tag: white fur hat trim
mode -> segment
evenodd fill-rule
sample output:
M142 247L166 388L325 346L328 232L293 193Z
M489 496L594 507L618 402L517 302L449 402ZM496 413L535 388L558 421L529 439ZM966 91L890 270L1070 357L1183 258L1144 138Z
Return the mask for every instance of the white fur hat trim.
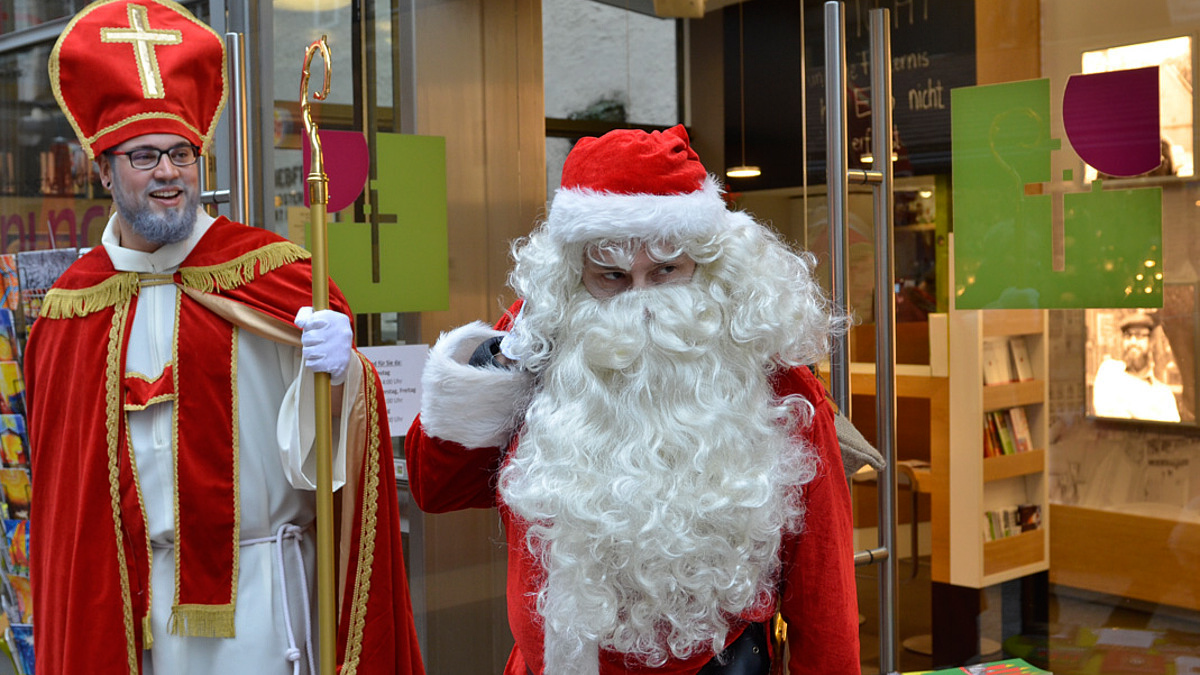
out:
M617 194L584 189L559 189L551 205L545 227L550 236L562 244L605 239L662 239L670 241L711 237L724 229L728 212L718 182L710 175L701 189L690 193L666 195L644 194Z

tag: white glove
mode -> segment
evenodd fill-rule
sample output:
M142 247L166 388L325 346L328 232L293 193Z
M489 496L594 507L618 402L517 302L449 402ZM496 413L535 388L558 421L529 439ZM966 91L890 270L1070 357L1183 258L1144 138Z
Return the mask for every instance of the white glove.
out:
M302 330L301 340L303 347L302 355L305 366L316 372L325 372L331 375L331 384L339 385L345 382L346 371L351 357L353 336L349 317L334 310L322 310L314 312L310 306L300 308L293 322Z

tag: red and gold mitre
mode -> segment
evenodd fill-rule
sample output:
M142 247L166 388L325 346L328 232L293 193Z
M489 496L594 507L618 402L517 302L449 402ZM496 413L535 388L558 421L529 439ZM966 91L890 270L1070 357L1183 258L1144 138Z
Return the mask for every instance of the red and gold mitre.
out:
M214 31L172 0L99 0L88 5L73 18L55 44L49 60L49 75L54 94L90 158L131 138L150 133L174 133L207 150L227 96L224 42Z

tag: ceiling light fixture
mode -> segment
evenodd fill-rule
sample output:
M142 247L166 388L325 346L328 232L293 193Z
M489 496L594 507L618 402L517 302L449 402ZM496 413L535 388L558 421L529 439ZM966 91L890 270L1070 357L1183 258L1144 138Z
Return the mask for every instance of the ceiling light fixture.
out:
M760 176L762 172L758 166L747 164L745 156L746 145L745 136L746 121L745 116L745 80L744 57L744 39L743 2L739 2L738 6L739 50L739 84L740 106L741 150L741 164L727 169L726 176L732 178L750 178Z

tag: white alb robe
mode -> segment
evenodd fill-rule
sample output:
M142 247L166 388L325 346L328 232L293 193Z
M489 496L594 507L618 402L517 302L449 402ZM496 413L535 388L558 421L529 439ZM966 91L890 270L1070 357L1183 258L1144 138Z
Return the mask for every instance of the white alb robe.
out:
M169 634L167 625L174 597L174 469L172 439L173 402L166 401L126 415L152 550L152 647L143 653L143 672L147 675L203 675L245 673L257 675L292 675L295 671L288 654L292 646L286 628L277 553L283 548L288 606L301 673L308 673L305 623L311 625L312 653L317 658L316 611L305 617L304 591L315 611L315 493L315 463L311 372L303 368L300 349L238 330L237 383L241 541L274 537L280 526L291 523L303 527L304 582L301 578L293 542L252 544L240 546L234 639L187 637ZM141 288L126 353L127 371L156 379L171 358L179 289L173 283ZM147 253L120 247L114 219L109 222L101 241L117 270L162 274L173 273L214 221L201 211L191 238ZM334 489L345 483L345 420L334 438ZM343 409L349 409L361 386L361 370L350 364L343 394Z

